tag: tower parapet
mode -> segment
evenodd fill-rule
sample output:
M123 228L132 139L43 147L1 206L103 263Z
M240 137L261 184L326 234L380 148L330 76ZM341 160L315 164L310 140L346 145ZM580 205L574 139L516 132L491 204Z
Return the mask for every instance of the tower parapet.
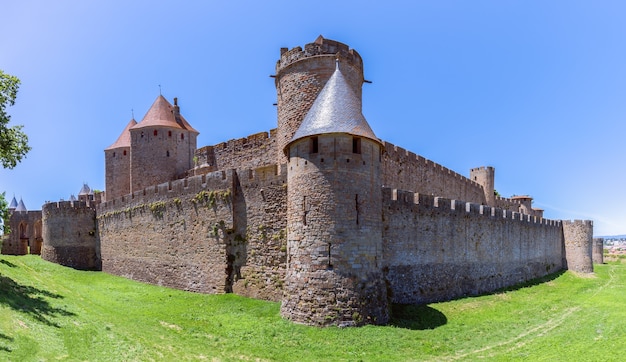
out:
M590 220L576 220L572 221L566 220L563 223L563 229L566 263L567 269L577 272L584 273L593 273L592 249L593 229L593 222Z
M59 202L52 202L44 204L42 208L42 232L45 242L42 248L41 255L42 259L59 264L83 270L101 270L101 261L98 234L96 227L96 212L94 203L79 201L63 201Z
M277 61L276 68L275 83L277 91L278 129L277 136L278 164L287 163L287 158L283 151L285 147L290 141L319 94L335 70L336 64L336 59L339 59L339 68L356 96L359 109L361 108L361 88L364 80L363 73L363 65L361 57L354 49L350 49L348 45L319 36L314 42L305 45L304 49L297 47L290 50L282 47L280 59Z

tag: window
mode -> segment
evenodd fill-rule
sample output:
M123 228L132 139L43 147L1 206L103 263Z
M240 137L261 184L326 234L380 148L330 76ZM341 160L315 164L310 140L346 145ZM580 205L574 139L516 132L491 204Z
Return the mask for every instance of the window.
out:
M352 142L352 152L356 154L361 154L361 139L356 137L353 137Z
M114 159L116 156L116 152L112 152L114 153L112 155Z
M168 151L170 150L166 151L166 157L170 157L170 152Z
M181 133L181 140L184 140L184 135L185 134Z
M158 135L158 131L156 130L154 130L153 133L154 136L157 136Z
M171 137L172 136L172 132L170 131L168 131L168 137Z
M313 137L311 138L310 147L310 153L318 153L319 151L319 144L318 137Z
M127 156L127 152L125 149L123 152L124 157L126 154Z

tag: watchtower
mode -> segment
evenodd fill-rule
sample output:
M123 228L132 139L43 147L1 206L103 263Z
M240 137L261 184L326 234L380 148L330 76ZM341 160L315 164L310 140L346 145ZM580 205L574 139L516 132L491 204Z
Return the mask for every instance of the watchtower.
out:
M495 169L492 167L484 167L480 167L474 168L470 170L470 179L475 182L479 184L483 187L485 198L485 203L489 206L495 207L495 189L494 185L495 173Z
M288 158L287 245L288 259L281 313L285 317L297 322L315 325L340 325L385 324L389 317L387 295L382 269L382 202L381 179L381 144L362 115L359 98L353 91L349 81L344 77L338 60L335 70L287 146Z
M296 47L290 50L281 47L281 55L276 65L275 83L277 91L277 102L278 118L277 141L279 164L287 162L286 156L282 152L290 141L322 89L335 70L335 61L339 58L339 67L346 81L356 96L359 108L361 104L361 88L364 80L363 73L363 65L361 57L355 50L351 49L345 44L324 38L320 35L314 42L305 45L304 50L300 47Z
M189 124L181 114L176 97L173 106L160 94L142 120L130 128L131 159L130 164L130 193L146 187L176 179L193 167L193 160L198 132Z
M130 129L138 123L133 118L128 123L116 141L110 146L104 150L105 154L105 181L106 199L111 200L130 193L130 172L131 148Z

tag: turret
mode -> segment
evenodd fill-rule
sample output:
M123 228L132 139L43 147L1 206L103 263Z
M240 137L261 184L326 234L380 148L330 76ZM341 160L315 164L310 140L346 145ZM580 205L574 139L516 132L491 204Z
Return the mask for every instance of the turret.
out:
M356 96L359 108L361 104L361 88L364 80L363 75L363 64L360 55L354 50L342 43L324 38L320 35L313 43L306 44L304 48L298 47L292 49L282 48L280 58L276 65L275 81L277 92L277 101L278 119L277 140L279 163L284 163L288 160L282 152L290 141L322 89L335 70L335 60L339 58L339 66L346 81Z
M180 113L176 97L172 106L163 96L159 95L142 120L130 129L131 160L130 165L130 193L146 187L173 180L193 168L193 159L196 147L196 141L198 133L185 119Z
M288 199L287 203L288 261L281 312L283 316L296 322L314 325L337 325L344 326L387 323L389 317L387 295L382 269L382 202L381 179L381 144L362 115L360 99L354 92L348 80L343 76L339 60L335 70L285 149L288 155Z
M578 220L570 221L566 220L562 222L564 239L565 253L565 266L569 270L581 273L593 273L593 261L592 257L593 251L593 222L590 220Z
M474 168L470 170L470 179L475 182L479 184L483 187L485 197L485 201L486 205L490 206L495 207L495 190L494 186L495 170L493 167L484 167L480 167Z
M134 127L137 123L133 117L128 123L116 141L110 146L104 150L105 154L105 183L106 197L111 200L130 193L130 177L131 145L130 128Z

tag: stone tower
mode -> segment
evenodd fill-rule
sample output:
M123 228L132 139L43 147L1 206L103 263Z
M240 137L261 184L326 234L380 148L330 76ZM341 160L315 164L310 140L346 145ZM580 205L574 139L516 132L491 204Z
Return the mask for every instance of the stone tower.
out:
M563 220L562 220L565 252L565 267L569 270L581 273L593 273L593 222L590 220Z
M482 167L474 168L470 170L470 179L478 184L482 185L484 191L485 197L485 203L489 206L495 207L495 190L494 185L495 173L495 169L492 167L486 167Z
M287 159L283 151L288 144L315 100L322 89L335 70L335 60L339 58L339 66L344 77L356 96L360 107L361 101L361 88L364 80L363 75L363 65L361 57L357 52L342 43L324 38L320 35L313 43L306 44L304 50L300 46L292 49L281 48L281 56L276 65L275 83L277 91L278 127L277 134L278 160L280 164L286 163Z
M175 97L173 106L160 94L142 120L130 129L131 158L130 163L130 192L141 190L146 187L155 185L176 179L187 171L193 168L193 160L198 132L182 116Z
M110 146L104 150L105 154L105 181L106 199L111 200L130 193L130 162L131 158L130 149L131 144L130 135L130 129L137 124L134 118L128 123L116 141Z
M346 326L368 324L386 324L389 318L387 292L382 270L382 202L381 179L381 144L362 115L360 101L348 79L344 77L338 60L336 69L315 101L286 149L288 153L287 244L288 258L281 312L283 316L296 322L314 325L335 325Z

